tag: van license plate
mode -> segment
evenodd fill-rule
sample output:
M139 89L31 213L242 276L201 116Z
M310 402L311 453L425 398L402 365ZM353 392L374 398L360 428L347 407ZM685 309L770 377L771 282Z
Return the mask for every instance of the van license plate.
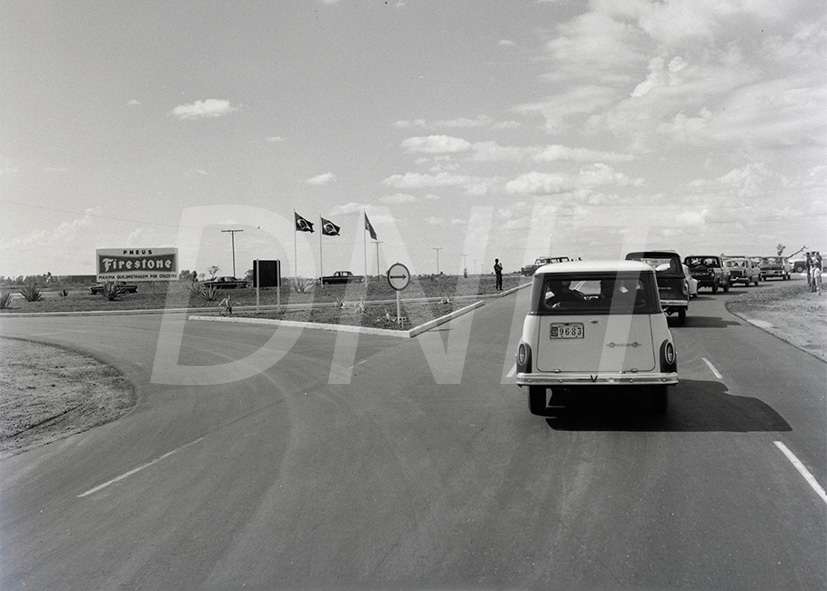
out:
M558 323L550 325L550 339L561 339L584 338L584 325L581 323Z

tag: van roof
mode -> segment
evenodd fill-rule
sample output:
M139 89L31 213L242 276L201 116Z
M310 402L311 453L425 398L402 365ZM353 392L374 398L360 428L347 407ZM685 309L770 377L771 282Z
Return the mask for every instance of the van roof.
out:
M637 261L617 260L605 260L601 261L582 261L564 262L540 266L536 271L534 275L549 274L555 274L617 272L637 272L654 273L654 270L648 264Z

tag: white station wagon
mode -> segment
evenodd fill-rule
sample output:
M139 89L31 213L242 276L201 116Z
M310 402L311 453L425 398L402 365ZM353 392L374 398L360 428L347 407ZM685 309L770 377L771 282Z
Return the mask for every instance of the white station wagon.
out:
M516 384L528 387L529 410L532 414L545 415L549 400L548 391L588 392L597 388L619 392L644 389L650 397L656 412L665 413L668 403L668 387L678 383L676 353L672 336L661 308L655 271L649 265L635 261L578 262L540 266L533 276L530 308L526 316L518 349Z

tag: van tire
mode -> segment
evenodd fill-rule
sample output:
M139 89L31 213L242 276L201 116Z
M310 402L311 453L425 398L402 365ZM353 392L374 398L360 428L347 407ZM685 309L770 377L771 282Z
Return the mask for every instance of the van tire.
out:
M662 415L666 413L668 408L668 387L664 385L662 386L652 386L649 393L651 403L654 414Z
M545 415L547 407L547 387L543 386L528 386L528 404L530 413L534 415Z

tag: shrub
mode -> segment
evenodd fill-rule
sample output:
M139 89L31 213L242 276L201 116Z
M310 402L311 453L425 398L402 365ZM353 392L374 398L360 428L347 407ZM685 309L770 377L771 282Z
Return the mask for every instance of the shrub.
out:
M117 301L120 296L126 293L122 285L118 285L113 282L105 282L102 287L101 294L109 301Z
M32 302L38 301L42 300L42 293L35 283L31 283L24 286L19 292L27 301Z
M58 291L59 296L64 298L68 297L69 292L65 289L61 289L63 290Z
M210 302L218 300L220 295L220 290L213 285L211 285L206 287L202 287L200 291L200 296L206 301Z
M311 278L291 278L291 284L292 288L298 293L303 293L301 294L312 292L315 286L315 280Z
M11 291L3 290L0 293L0 309L6 309L11 308L11 303L13 300L13 295Z

